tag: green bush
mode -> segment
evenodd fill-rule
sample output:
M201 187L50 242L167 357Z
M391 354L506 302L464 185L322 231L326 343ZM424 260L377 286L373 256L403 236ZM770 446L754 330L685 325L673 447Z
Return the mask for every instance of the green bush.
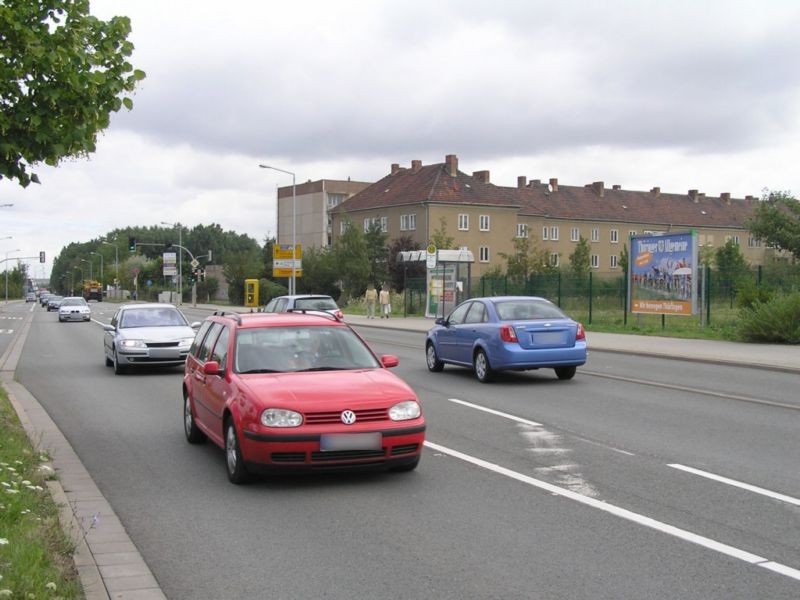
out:
M748 283L743 285L736 290L736 295L737 307L745 309L750 309L754 307L756 303L767 303L775 296L774 291L763 287L759 287L752 283Z
M739 329L739 334L744 341L795 344L800 344L800 291L788 294L779 295L766 302L755 302L751 308L742 309Z

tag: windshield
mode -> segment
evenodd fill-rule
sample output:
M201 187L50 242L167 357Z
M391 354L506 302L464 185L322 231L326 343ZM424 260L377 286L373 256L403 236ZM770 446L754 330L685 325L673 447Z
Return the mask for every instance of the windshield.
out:
M82 298L67 298L62 301L62 306L84 306L88 303Z
M568 318L556 305L544 299L531 298L529 299L518 299L503 301L495 301L495 307L500 320L524 320L547 319L555 319Z
M343 370L377 368L381 366L369 349L356 334L346 327L338 326L298 326L293 327L264 327L238 330L235 348L234 370L239 373L256 373Z
M319 310L336 310L338 307L333 299L329 297L315 297L313 298L297 298L294 303L296 309Z
M154 307L150 308L137 308L124 310L121 317L120 328L156 327L183 326L188 326L188 323L180 311L173 307Z

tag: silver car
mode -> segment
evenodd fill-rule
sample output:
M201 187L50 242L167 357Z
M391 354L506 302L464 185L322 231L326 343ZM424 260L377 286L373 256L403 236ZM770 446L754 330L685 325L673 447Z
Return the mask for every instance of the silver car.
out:
M173 304L157 303L138 303L121 305L109 324L105 325L104 348L106 365L114 367L115 374L119 374L134 366L175 366L184 364L195 336L195 328L200 326L200 322L190 325L182 313Z
M83 297L67 297L62 300L58 309L58 314L59 322L72 321L89 321L91 317L91 311L89 305Z

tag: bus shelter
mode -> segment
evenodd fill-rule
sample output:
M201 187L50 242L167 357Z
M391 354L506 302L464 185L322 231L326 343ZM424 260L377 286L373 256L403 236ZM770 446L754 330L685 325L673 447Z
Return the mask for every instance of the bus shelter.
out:
M459 303L463 300L471 297L471 265L474 261L474 255L470 250L466 249L453 250L449 249L441 249L435 251L435 259L425 250L405 251L398 253L396 261L406 263L421 263L426 264L426 296L425 317L444 317Z

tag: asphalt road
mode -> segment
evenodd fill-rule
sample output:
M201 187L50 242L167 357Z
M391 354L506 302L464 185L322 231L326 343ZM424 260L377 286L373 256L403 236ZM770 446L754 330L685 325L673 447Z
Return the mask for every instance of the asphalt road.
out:
M480 385L468 370L449 367L435 375L425 368L420 334L361 328L377 352L399 355L402 364L394 371L412 385L422 400L429 423L428 445L419 468L413 473L269 478L241 488L226 482L223 452L211 444L190 447L182 436L180 370L154 371L118 376L104 366L101 328L95 323L58 323L55 315L38 308L17 370L17 378L42 404L70 442L117 513L169 598L566 598L794 599L800 596L800 435L800 403L796 398L796 375L595 352L573 381L558 381L551 370L508 375L491 385ZM107 323L114 306L100 303L92 316ZM207 313L186 309L191 321Z

